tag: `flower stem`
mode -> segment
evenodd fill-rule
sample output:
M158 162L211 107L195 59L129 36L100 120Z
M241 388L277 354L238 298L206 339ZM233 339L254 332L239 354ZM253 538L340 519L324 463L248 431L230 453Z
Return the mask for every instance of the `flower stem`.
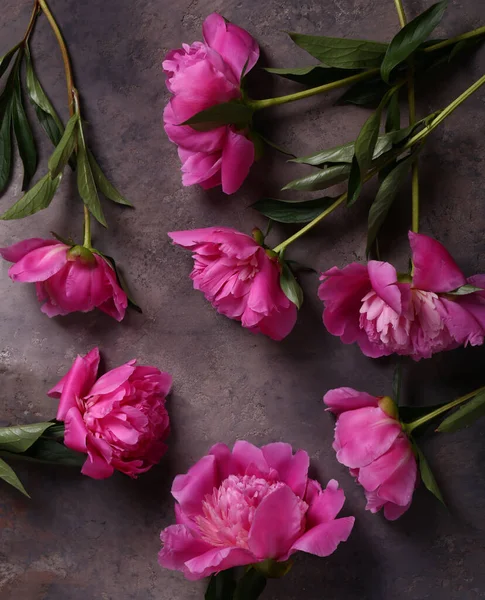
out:
M67 48L60 30L55 19L48 6L45 0L36 0L36 1L47 18L52 29L56 37L61 53L65 71L68 94L69 111L71 116L74 114L74 99L75 89L72 69Z
M84 204L84 237L83 246L91 250L91 228L90 215L88 207Z
M406 18L403 6L401 0L394 0L394 1L398 15L399 20L401 28L403 28L406 24Z
M410 423L403 424L403 427L407 434L410 434L413 430L438 416L443 413L469 400L485 390L485 386L483 386L451 402L446 404Z
M429 124L414 136L408 140L406 144L400 149L401 153L411 148L416 144L422 141L443 121L470 96L485 83L485 74L444 109L438 112L437 116L433 118ZM279 253L296 240L311 229L344 202L347 197L347 193L344 193L329 207L314 219L286 240L282 242L273 249L274 252ZM363 179L364 182L368 181L383 168L395 160L395 156L391 156L387 161L367 173ZM415 214L419 212L416 209Z
M248 99L246 103L250 107L255 111L274 106L280 105L310 97L349 85L358 82L366 80L380 73L380 68L375 68L326 84L299 92L279 97L257 100ZM485 26L434 44L423 49L422 52L429 53L441 49L459 42L465 40L485 35ZM402 8L401 0L394 0L397 8L398 4ZM401 27L403 25L400 14ZM39 0L39 2L44 2L44 0ZM401 12L404 17L404 11ZM398 15L400 13L398 8Z
M27 29L22 40L19 45L25 46L27 43L31 34L35 24L40 11L38 0L35 0L33 8Z

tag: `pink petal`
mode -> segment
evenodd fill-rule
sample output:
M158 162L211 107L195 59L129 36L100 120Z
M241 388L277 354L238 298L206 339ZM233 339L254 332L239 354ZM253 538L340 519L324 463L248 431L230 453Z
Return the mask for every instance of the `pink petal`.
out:
M298 311L296 305L291 302L287 308L281 308L277 310L273 310L271 314L261 319L258 325L259 331L270 338L276 341L279 341L285 338L293 329L296 323Z
M96 347L83 357L82 357L86 371L84 380L85 384L85 392L87 392L93 385L97 375L100 359L99 349ZM47 395L52 398L60 398L65 384L68 379L70 372L70 370L52 389L48 391Z
M46 246L59 244L58 240L46 240L39 238L31 238L19 242L8 247L0 248L0 256L10 262L15 263L22 259L25 255L38 248Z
M81 473L95 479L104 479L109 477L114 473L114 468L110 463L112 451L108 444L102 440L91 435L88 435L87 440L88 457L82 468Z
M234 445L232 453L232 459L231 472L237 474L246 474L250 467L254 467L262 474L269 472L269 467L261 449L246 441L238 440Z
M303 517L298 498L289 487L285 486L277 489L265 497L255 511L249 534L248 545L251 552L260 559L277 558L287 553L301 532Z
M444 292L451 291L465 284L467 280L451 256L442 244L426 235L409 232L409 239L412 251L412 258L414 265L413 286L419 289L436 292Z
M98 379L89 392L88 396L105 395L113 392L128 380L135 370L136 359L133 359L125 364L109 371Z
M214 456L216 461L217 477L217 481L221 482L226 479L231 474L231 470L232 454L228 446L222 443L215 444L210 450L209 454Z
M269 467L276 470L279 476L279 480L287 484L298 497L303 498L307 483L308 470L310 461L307 452L300 450L293 455L293 451L291 445L280 442L270 444L266 445L261 448L263 454Z
M323 399L324 403L328 406L328 410L337 415L338 415L345 411L372 406L376 407L379 399L364 392L360 392L352 388L346 387L342 387L327 391Z
M209 154L201 152L191 152L190 155L185 158L182 165L182 182L184 186L188 186L200 183L212 177L215 173L221 169L222 161L220 153L216 152Z
M224 193L229 194L235 193L240 187L246 178L253 163L255 155L253 143L243 135L228 129L225 143L222 154L222 164L221 168L222 178L222 188Z
M166 107L163 114L165 132L171 141L187 150L195 152L211 153L222 150L223 144L226 134L226 127L221 127L205 132L200 132L195 130L189 126L182 126L178 124L174 114L171 102L169 102Z
M86 439L88 434L86 425L77 406L74 406L69 409L65 417L65 425L64 444L68 447L74 450L85 454L87 451Z
M293 551L299 550L308 553L321 557L326 557L333 553L341 542L347 541L353 527L355 521L354 517L345 517L318 525L314 527L302 535L292 546Z
M392 521L397 519L408 510L411 504L411 500L407 505L401 506L388 502L384 506L384 515L387 520Z
M173 482L171 493L178 502L186 515L190 516L199 514L201 510L201 506L205 496L212 493L215 487L219 486L221 482L217 479L216 458L212 455L206 455L193 465L186 474L176 476Z
M212 13L205 20L203 24L203 33L206 44L219 53L226 62L231 65L235 76L239 81L244 67L246 73L250 71L256 63L259 57L259 48L257 43L247 31L231 23L226 22L221 16L216 13Z
M124 318L128 304L128 299L126 294L118 283L116 275L113 269L100 257L96 256L96 260L98 261L98 267L103 261L103 272L106 282L111 288L111 297L101 304L96 305L98 308L119 322Z
M37 282L46 280L64 267L67 261L67 254L68 246L58 243L54 245L44 246L31 251L22 258L9 269L9 275L13 281L28 282Z
M335 440L334 447L337 451L337 460L346 466L352 468L359 468L367 465L385 453L390 447L401 431L401 427L398 421L389 417L379 408L368 407L342 413L338 418L335 429Z
M444 321L447 328L455 340L460 344L470 344L474 346L483 344L485 333L485 305L480 298L477 299L466 297L451 300L441 297L440 302L436 303L437 308ZM480 323L480 308L482 309L483 319L483 323Z
M307 511L307 529L317 526L317 525L331 521L336 517L344 505L345 497L343 490L338 488L338 482L335 480L330 480L327 485L325 490L320 493L314 500Z
M223 570L229 569L236 566L244 566L254 562L254 556L248 551L238 548L216 548L198 556L186 562L185 566L192 579L200 579Z
M211 549L211 546L199 538L194 537L191 531L184 525L179 524L170 526L163 530L160 535L163 546L158 555L158 560L160 565L165 568L173 570L184 570L184 564L188 561L196 557L205 553Z
M380 486L377 492L380 498L397 505L406 506L410 504L416 484L417 472L417 467L416 460L407 439L404 440L407 446L407 452L399 457L394 457L395 467L393 471ZM362 468L359 475L359 483L361 479ZM380 462L382 458L375 462Z
M401 314L401 294L399 288L395 285L397 282L397 273L395 268L389 263L372 260L368 262L368 273L372 287L379 297L391 307L396 313Z

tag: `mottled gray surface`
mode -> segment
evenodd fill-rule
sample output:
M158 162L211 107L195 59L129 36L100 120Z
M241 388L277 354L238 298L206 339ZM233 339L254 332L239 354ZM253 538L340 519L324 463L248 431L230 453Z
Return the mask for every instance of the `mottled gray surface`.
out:
M136 206L136 211L106 204L109 232L95 228L95 245L119 259L145 314L130 313L121 325L99 312L50 320L41 314L32 286L10 283L7 263L0 263L2 402L0 420L6 424L52 418L57 405L45 395L77 355L99 345L109 368L134 357L174 374L174 391L168 403L173 427L169 451L159 466L135 482L120 474L100 483L63 468L17 468L33 499L29 501L3 484L0 490L0 600L189 600L203 597L203 584L184 581L183 576L157 567L158 531L173 522L173 504L168 493L174 475L184 471L214 443L244 438L258 444L282 439L310 452L314 473L324 480L337 477L348 495L344 513L358 516L351 539L326 560L304 555L284 581L271 581L263 597L267 600L465 600L485 597L485 493L483 421L465 432L429 440L424 446L451 508L448 512L420 487L409 512L395 524L379 516L364 513L364 496L331 451L333 419L323 411L321 397L327 389L347 384L379 395L390 392L394 361L365 359L356 347L345 346L323 330L315 275L302 276L306 299L295 330L282 344L254 335L215 313L190 283L191 256L168 243L166 231L221 224L249 231L263 220L246 207L264 193L276 194L280 186L303 170L287 165L281 155L269 153L254 169L240 192L232 197L181 186L178 157L161 128L161 111L168 98L160 68L166 50L199 38L202 19L214 9L250 31L261 42L263 62L275 66L303 65L311 61L288 41L284 29L387 40L399 27L392 0L312 0L308 1L156 0L52 0L51 5L65 33L73 58L90 140L106 170ZM443 240L467 274L485 270L484 249L485 156L483 117L485 96L482 90L444 123L422 155L422 230ZM367 111L333 106L334 94L261 114L261 123L274 139L301 154L355 138ZM467 348L404 367L407 403L431 403L446 400L484 383L484 349ZM374 190L371 185L353 212L339 211L290 251L291 257L321 269L364 258L365 216ZM47 237L50 230L81 238L82 211L73 180L68 176L50 209L30 219L0 225L1 246L32 235ZM484 50L418 90L420 116L447 104L485 71ZM47 89L65 118L65 85L55 42L44 20L35 30L35 60ZM485 3L475 0L453 0L437 34L451 36L484 23ZM0 16L0 53L22 37L32 3L27 0L3 0ZM407 260L406 231L409 221L409 190L403 191L383 252L404 267ZM299 86L260 74L253 77L258 98L295 89ZM0 200L2 212L20 193L19 175ZM429 1L404 0L411 17L425 8ZM39 130L36 135L42 149L42 172L50 149ZM271 239L282 240L286 230L275 226Z

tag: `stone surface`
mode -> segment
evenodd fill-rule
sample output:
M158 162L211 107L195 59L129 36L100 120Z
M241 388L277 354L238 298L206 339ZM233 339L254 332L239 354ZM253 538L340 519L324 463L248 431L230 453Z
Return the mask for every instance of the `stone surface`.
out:
M365 512L363 493L336 460L331 446L333 422L320 401L327 389L347 384L382 396L390 392L394 360L367 360L355 346L345 346L323 330L315 274L301 276L307 298L294 331L282 344L254 335L214 312L190 283L191 255L169 244L166 231L222 224L248 231L263 222L247 205L266 194L275 195L288 178L304 171L271 151L254 169L238 195L225 198L220 191L181 187L177 151L164 135L160 115L168 97L160 66L166 50L199 38L202 19L214 9L250 31L262 43L262 64L277 66L306 65L312 60L292 45L283 30L388 40L399 27L391 0L256 1L217 0L51 1L52 8L62 27L73 58L89 140L104 168L136 206L135 211L107 204L108 232L95 227L95 245L119 260L145 313L131 313L120 325L98 312L50 320L41 313L31 286L10 283L7 263L1 263L0 364L3 391L0 418L3 424L53 418L57 405L45 395L75 358L98 344L109 368L134 357L173 373L175 384L169 403L173 429L169 451L158 467L134 482L120 474L99 483L67 469L18 467L18 473L33 498L29 501L3 484L0 493L0 600L189 600L203 597L203 583L186 582L180 574L161 570L157 564L158 532L175 520L169 491L174 475L183 472L215 442L245 438L259 445L281 439L310 452L314 474L325 480L337 477L347 494L344 513L358 516L351 540L326 560L301 554L293 571L282 581L271 581L263 597L267 600L425 600L471 600L485 597L485 490L483 421L464 432L431 438L423 444L451 509L442 508L421 486L408 513L395 524ZM485 194L484 91L480 91L443 124L429 143L421 159L422 231L433 234L446 244L466 273L485 272L483 231ZM368 111L334 106L335 93L260 114L260 124L273 139L300 154L354 139ZM405 402L419 404L446 401L483 383L484 348L466 348L419 363L403 362ZM339 211L290 250L292 257L320 270L364 258L366 213L374 190L371 184L353 212ZM50 231L81 238L82 208L72 177L68 175L51 207L36 217L0 225L1 246L32 235L47 237ZM485 71L484 49L418 87L420 116L450 102ZM64 118L66 114L62 66L53 36L43 19L34 33L34 55L45 86ZM410 214L409 188L400 195L381 251L404 267L408 259L406 237ZM485 3L472 0L453 0L437 34L448 37L484 24ZM22 37L32 4L29 0L3 0L0 18L1 52L10 47ZM260 73L253 76L254 95L261 98L300 88ZM20 195L20 169L0 203L2 212ZM39 174L45 169L50 147L39 130L35 131L42 155ZM430 5L427 0L404 1L411 17ZM276 244L293 228L276 226L271 235Z

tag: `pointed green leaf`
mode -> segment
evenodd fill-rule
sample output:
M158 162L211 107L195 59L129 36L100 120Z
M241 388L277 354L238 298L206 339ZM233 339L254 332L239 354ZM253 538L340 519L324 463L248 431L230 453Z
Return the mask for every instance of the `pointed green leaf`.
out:
M362 106L372 108L376 108L382 100L383 97L390 87L379 77L357 82L350 87L340 96L336 102L337 105L345 105L349 104L358 106Z
M18 49L18 45L7 52L4 56L0 57L0 77L4 74L10 63L14 55L17 51Z
M53 426L53 422L43 422L39 423L36 423L24 425L17 425L9 427L4 427L0 428L0 450L12 452L23 452L29 448L47 429Z
M11 103L5 99L4 99L0 108L1 123L0 128L0 192L2 192L9 180L11 175L12 159L12 134L11 111Z
M58 116L56 111L47 96L43 88L34 71L30 53L28 46L25 47L26 62L26 81L28 96L36 112L37 117L41 125L54 145L57 146L61 140L64 129L63 125Z
M401 122L400 113L399 94L399 90L397 90L391 97L387 110L387 115L385 125L385 132L388 133L395 131L400 130L400 120Z
M79 125L79 114L74 114L68 121L64 132L61 139L53 153L49 159L48 164L49 170L52 178L54 178L62 172L75 148L77 137L77 133Z
M265 576L255 569L250 567L238 582L236 590L234 594L234 600L257 600L265 589L267 580Z
M420 472L421 478L424 484L429 491L445 506L445 503L435 478L427 461L424 455L418 446L414 443L414 447L417 453L418 461Z
M398 163L395 167L384 179L381 184L374 200L370 208L368 217L367 252L369 252L376 238L379 231L385 220L395 198L409 171L416 157L415 152L408 157Z
M387 44L372 41L309 35L294 33L288 33L295 44L302 48L321 62L330 67L346 69L361 69L379 67L386 52L387 48Z
M21 492L21 493L30 498L24 487L13 470L4 460L0 458L0 479L2 479L7 483L11 485Z
M435 4L407 24L398 32L389 45L381 66L381 75L384 81L389 82L390 76L393 69L398 65L403 62L425 41L440 22L447 7L447 0L443 0Z
M336 81L347 78L360 72L358 69L352 70L327 67L323 65L314 65L312 66L297 68L265 68L265 71L285 78L310 87L314 87L327 84Z
M21 94L20 82L17 78L16 86L13 95L12 114L12 118L15 135L19 152L23 165L24 172L22 190L27 189L36 170L37 164L37 152L31 128L24 110Z
M458 296L471 294L477 292L481 292L485 291L483 288L481 288L474 286L470 284L466 284L458 288L449 292L446 292L447 295L454 295Z
M448 417L442 421L436 431L448 433L457 431L472 424L478 419L485 416L485 391L483 391L475 396L475 397L459 408Z
M290 268L284 260L280 259L281 268L280 281L280 285L282 290L289 300L295 304L299 310L300 309L304 299L302 290Z
M350 166L347 164L339 164L320 169L317 173L291 181L281 189L283 190L316 191L325 189L346 180L350 172Z
M0 217L3 220L10 220L23 218L31 215L49 206L57 190L63 174L59 174L55 179L51 179L49 173L42 178L29 190L9 209Z
M188 125L198 131L208 131L219 127L223 125L228 125L232 124L242 128L248 125L252 119L253 109L238 101L232 101L215 105L200 112L184 122L182 125Z
M77 152L77 184L80 195L84 203L88 208L91 213L99 223L106 227L107 225L98 195L94 179L87 153L84 137L81 124L79 130Z
M330 197L324 197L311 200L298 202L287 200L267 198L262 199L251 205L251 207L272 220L283 223L306 223L311 221L318 216L335 202L336 198Z
M89 162L97 189L107 198L116 203L132 207L133 205L119 193L119 191L111 184L102 171L91 152L87 149L87 153Z

